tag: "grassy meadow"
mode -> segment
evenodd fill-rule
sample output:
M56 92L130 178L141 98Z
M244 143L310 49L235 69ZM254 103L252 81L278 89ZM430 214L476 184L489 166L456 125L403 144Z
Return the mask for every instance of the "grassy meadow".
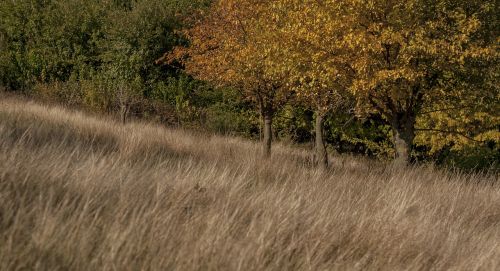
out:
M271 160L262 160L260 143L240 139L172 129L134 121L124 125L110 118L94 116L73 110L4 97L0 101L0 270L500 270L500 183L498 175L450 172L427 165L402 169L363 158L347 157L332 157L332 168L326 171L318 170L311 165L311 150L276 143Z

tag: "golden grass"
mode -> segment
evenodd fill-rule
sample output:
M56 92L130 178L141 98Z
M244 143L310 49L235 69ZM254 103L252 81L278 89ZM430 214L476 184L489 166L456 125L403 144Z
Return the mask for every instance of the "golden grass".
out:
M497 175L471 175L440 171L429 166L398 169L378 163L347 157L333 158L333 168L325 173L311 168L309 151L276 144L271 161L261 161L259 144L241 139L197 134L140 123L120 124L109 119L94 117L62 108L42 106L34 103L4 98L0 103L0 270L339 270L500 270L500 183Z

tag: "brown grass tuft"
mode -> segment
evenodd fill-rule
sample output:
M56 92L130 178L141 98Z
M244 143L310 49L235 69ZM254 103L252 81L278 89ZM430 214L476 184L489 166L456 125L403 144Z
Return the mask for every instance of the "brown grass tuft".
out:
M470 175L440 171L429 166L397 169L378 163L346 157L333 158L334 167L325 173L310 167L308 151L276 144L272 161L261 161L259 144L235 138L194 135L185 131L168 129L141 123L122 125L108 119L91 117L82 113L4 98L0 103L0 270L34 269L39 270L368 270L500 270L500 183L497 175Z

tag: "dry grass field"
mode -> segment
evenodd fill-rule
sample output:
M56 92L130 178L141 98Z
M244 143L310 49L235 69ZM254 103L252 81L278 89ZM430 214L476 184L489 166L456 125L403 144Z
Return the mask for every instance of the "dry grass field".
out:
M0 270L500 270L500 183L498 175L467 174L448 172L427 166L399 169L379 163L350 157L334 158L331 171L319 171L311 167L309 150L275 144L272 161L261 161L259 143L233 138L198 134L136 122L123 125L110 119L91 116L75 111L2 97L0 101Z

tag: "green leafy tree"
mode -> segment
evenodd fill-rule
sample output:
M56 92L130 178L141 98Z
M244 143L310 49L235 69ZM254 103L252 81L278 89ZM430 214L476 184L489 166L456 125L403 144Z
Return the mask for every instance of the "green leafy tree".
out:
M0 10L2 19L0 26L1 45L0 56L3 74L1 76L4 85L11 89L20 89L29 87L33 84L67 80L87 76L99 63L99 52L97 48L97 41L102 37L101 33L103 10L97 1L91 0L84 3L80 0L56 1L34 1L23 0L19 1L0 1Z

